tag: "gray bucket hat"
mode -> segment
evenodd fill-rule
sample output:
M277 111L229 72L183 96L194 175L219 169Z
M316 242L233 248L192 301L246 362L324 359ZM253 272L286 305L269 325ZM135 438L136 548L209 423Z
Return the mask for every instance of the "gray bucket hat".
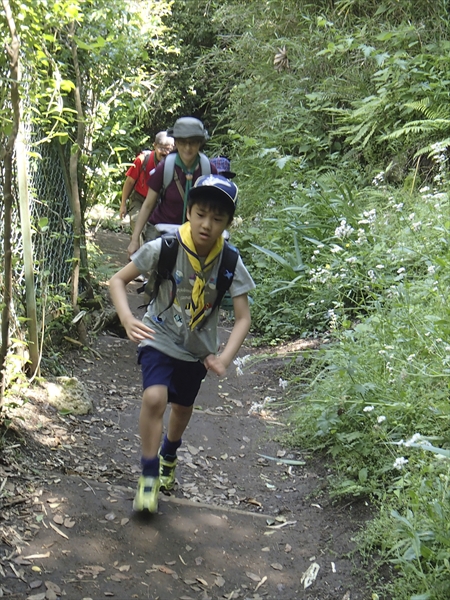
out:
M202 138L205 140L209 139L208 133L201 121L192 117L180 117L175 123L173 127L167 130L167 134L175 138L186 138L197 137Z

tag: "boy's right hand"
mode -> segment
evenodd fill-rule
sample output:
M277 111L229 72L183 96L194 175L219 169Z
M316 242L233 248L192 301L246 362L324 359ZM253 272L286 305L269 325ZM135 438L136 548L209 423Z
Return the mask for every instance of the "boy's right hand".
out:
M146 326L141 320L132 317L121 323L124 327L128 337L132 341L138 343L145 339L154 339L153 336L154 330Z

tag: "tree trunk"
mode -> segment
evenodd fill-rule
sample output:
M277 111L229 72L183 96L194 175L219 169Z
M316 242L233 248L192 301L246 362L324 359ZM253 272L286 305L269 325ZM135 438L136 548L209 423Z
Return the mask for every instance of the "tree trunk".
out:
M34 266L31 229L29 205L28 186L26 167L26 152L23 135L23 124L19 120L19 130L16 142L16 158L18 178L20 214L21 229L23 245L23 253L25 280L26 304L26 309L28 328L28 337L29 363L27 367L28 376L32 377L38 372L40 359L39 358L39 347L36 300L35 291Z
M1 327L0 368L0 412L3 401L6 385L6 359L10 341L9 332L10 328L12 289L12 262L11 241L12 199L12 151L7 152L4 160L5 170L4 199L4 266L3 305Z
M79 158L84 144L85 126L81 100L81 78L78 59L76 43L74 39L75 29L75 23L72 23L70 34L71 40L71 49L75 75L75 87L74 92L75 106L77 114L77 138L75 146L72 150L70 158L69 168L69 172L71 187L71 205L73 217L74 237L74 248L71 292L73 309L75 316L80 312L78 304L78 297L80 276L81 254L81 250L82 240L84 239L82 226L83 226L81 205L80 201L78 179L78 168ZM81 318L77 323L79 339L83 344L87 344L87 332Z
M11 35L11 46L8 50L11 60L10 72L11 76L11 98L14 126L5 151L5 166L7 173L9 169L9 185L5 179L5 233L4 248L5 256L4 260L5 270L5 305L2 317L2 343L0 355L1 389L0 402L6 385L4 370L9 342L10 310L12 295L11 252L11 223L12 201L12 152L15 145L18 176L19 180L20 216L23 241L26 294L26 305L28 324L29 363L28 368L29 373L32 377L39 369L39 351L35 286L33 268L33 256L31 238L31 230L29 214L25 148L23 144L20 97L19 93L20 71L19 52L20 44L13 15L8 0L2 0L8 25Z

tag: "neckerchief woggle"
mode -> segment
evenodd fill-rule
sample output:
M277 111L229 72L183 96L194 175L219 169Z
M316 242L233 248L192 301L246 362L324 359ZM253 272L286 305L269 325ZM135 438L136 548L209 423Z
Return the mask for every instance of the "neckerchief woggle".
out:
M175 165L179 166L182 170L186 177L186 183L184 191L183 206L183 211L182 222L184 223L186 220L186 213L187 205L189 194L190 189L192 188L193 174L195 170L199 164L200 158L198 154L191 168L186 167L178 153L177 152L175 160Z

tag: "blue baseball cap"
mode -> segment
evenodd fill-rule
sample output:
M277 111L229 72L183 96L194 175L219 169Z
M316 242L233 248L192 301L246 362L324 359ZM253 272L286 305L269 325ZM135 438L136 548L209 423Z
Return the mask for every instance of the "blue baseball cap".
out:
M232 207L234 211L238 198L238 188L232 181L221 175L215 174L210 174L198 178L189 193L190 198L209 198L214 197L232 204Z

